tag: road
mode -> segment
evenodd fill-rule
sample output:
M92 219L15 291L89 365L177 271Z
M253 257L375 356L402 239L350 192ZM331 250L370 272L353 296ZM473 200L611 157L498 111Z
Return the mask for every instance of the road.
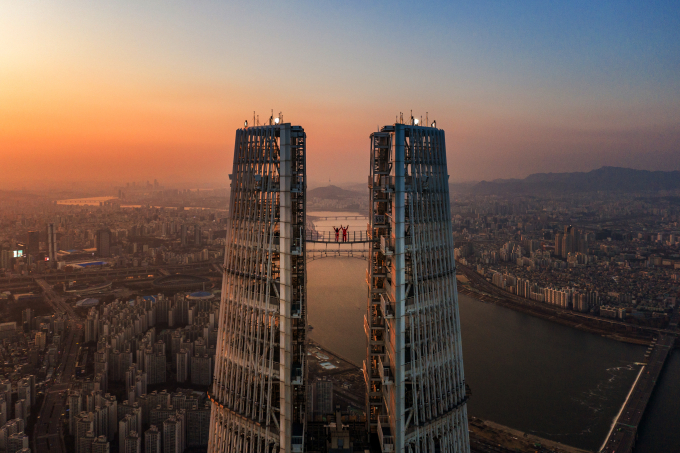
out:
M63 312L68 314L71 319L79 319L72 307L66 303L64 298L56 294L52 286L43 279L35 279L35 282L42 288L45 299L51 306L55 312Z
M519 450L504 447L499 444L490 441L482 437L470 433L470 445L471 453L515 453L519 451L523 452L542 453L554 452L555 450L548 447L537 446L525 447ZM562 452L565 450L560 450L558 451Z
M63 283L72 280L85 281L106 279L110 280L115 279L124 279L127 277L159 276L168 274L181 273L197 274L198 273L215 271L221 273L214 265L221 265L222 259L179 265L165 265L159 266L114 268L90 269L68 272L53 272L41 274L34 274L23 276L18 275L0 276L0 291L15 289L16 287L29 286L34 283L39 279L50 282L52 284Z
M83 330L82 325L77 321L72 320L69 324L70 326L69 333L64 344L63 354L60 359L60 364L57 371L58 375L55 379L55 383L61 383L70 385L71 381L75 376L75 369L78 352L82 338Z
M484 439L470 435L470 447L472 453L514 453L514 451L503 447L499 445L490 443Z
M63 427L62 416L65 412L67 394L72 385L75 372L75 366L82 335L82 325L72 318L69 322L69 331L62 345L60 364L54 374L55 383L46 391L45 397L37 419L33 434L33 448L36 453L65 453L62 428Z
M60 453L64 452L63 442L61 415L64 411L65 407L65 398L66 388L56 389L64 384L50 388L46 395L35 427L33 436L34 440L34 447L38 453Z
M652 347L646 364L642 367L634 384L607 438L600 451L610 453L631 453L634 447L638 428L645 410L670 351L674 348L676 336L674 333L660 335ZM676 308L670 323L672 329L677 328L679 314Z

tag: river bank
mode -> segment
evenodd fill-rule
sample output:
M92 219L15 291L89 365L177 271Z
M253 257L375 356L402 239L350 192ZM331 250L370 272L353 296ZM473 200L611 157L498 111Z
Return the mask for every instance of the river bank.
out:
M319 379L329 380L334 383L333 389L334 403L342 409L365 417L365 412L363 407L365 403L365 388L363 372L356 364L317 342L310 341L308 359L310 374L310 382ZM513 452L532 453L539 451L548 451L556 453L588 453L588 451L580 449L511 428L491 421L469 415L468 420L468 426L472 451L489 451L492 447L494 452L498 446Z
M585 450L577 448L543 438L517 430L508 427L488 420L484 420L473 416L469 416L468 424L469 428L471 445L473 448L481 441L486 441L486 445L500 446L513 452L532 453L539 451L548 451L556 453L590 453L589 450Z
M595 334L621 342L643 345L649 345L655 336L659 334L660 329L635 325L608 319L590 316L540 303L509 294L505 295L501 289L494 287L471 269L459 264L458 269L463 274L458 277L458 291L471 297L498 305L517 311L564 325L583 331Z
M595 334L618 341L628 343L642 345L650 345L652 338L646 338L630 337L591 327L582 323L560 317L553 314L540 312L494 296L476 288L463 285L461 285L459 281L458 292L481 301L491 303L523 313L567 326L586 332Z

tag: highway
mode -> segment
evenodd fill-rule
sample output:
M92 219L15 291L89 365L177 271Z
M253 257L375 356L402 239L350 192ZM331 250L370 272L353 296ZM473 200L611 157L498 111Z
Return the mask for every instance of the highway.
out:
M69 321L69 332L63 343L63 347L60 353L60 364L54 374L55 383L49 388L45 390L45 397L37 419L33 434L33 448L36 453L65 453L62 428L63 424L62 414L65 413L67 392L71 387L75 372L75 366L82 335L82 325L73 319Z
M62 385L53 386L46 394L33 434L35 452L44 453L60 453L64 452L63 441L61 415L64 411L65 407L65 395L67 386L58 390L57 387L62 387Z
M70 305L65 302L64 298L57 295L52 286L43 279L36 279L35 282L42 288L45 299L55 312L60 312L67 313L71 319L78 319L78 317L73 309Z
M68 272L54 272L21 276L14 275L7 277L0 277L0 290L2 291L29 286L35 283L40 284L35 280L43 280L52 284L62 283L74 280L81 282L105 279L125 279L129 277L146 277L150 276L157 277L177 273L186 273L193 274L209 272L217 269L213 266L222 264L222 259L214 260L196 263L177 265L169 265L142 267L87 269Z
M61 383L70 385L71 381L75 376L75 369L78 352L82 338L83 330L82 325L77 321L72 320L70 323L70 331L65 343L64 344L64 354L61 358L61 362L58 368L58 376L55 380L55 383Z
M209 261L187 264L182 264L142 267L106 268L98 269L91 269L69 272L54 272L47 274L43 274L33 275L34 278L41 278L54 283L72 280L85 281L83 280L105 278L109 279L119 277L147 275L163 276L166 272L170 274L179 273L189 273L194 274L198 272L209 271L213 263L222 261ZM4 281L0 277L0 282Z

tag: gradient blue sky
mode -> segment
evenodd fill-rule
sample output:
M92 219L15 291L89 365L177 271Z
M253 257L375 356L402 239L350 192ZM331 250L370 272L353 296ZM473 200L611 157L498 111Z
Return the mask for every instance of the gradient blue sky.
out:
M609 165L651 169L680 169L680 5L676 2L549 2L328 2L78 2L5 1L0 16L0 180L55 179L162 179L223 181L230 170L234 131L256 110L264 120L272 109L307 130L309 174L311 181L363 182L368 166L368 136L378 125L392 123L399 112L428 115L446 130L451 179L461 181L525 176L538 171L582 171Z

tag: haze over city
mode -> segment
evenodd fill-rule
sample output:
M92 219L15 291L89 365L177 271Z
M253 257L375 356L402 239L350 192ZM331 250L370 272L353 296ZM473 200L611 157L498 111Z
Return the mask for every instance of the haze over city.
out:
M391 123L399 113L427 116L446 131L451 181L523 177L536 172L587 171L607 165L653 170L680 170L680 13L675 2L476 2L473 6L446 2L342 2L272 2L256 5L244 2L114 3L74 1L56 2L4 2L0 21L0 184L5 188L31 186L30 182L149 180L224 183L230 166L235 129L258 113L261 123L283 111L284 120L304 124L309 136L309 182L323 183L328 174L334 183L364 182L354 169L365 166L366 136L381 124Z
M680 52L680 6L672 1L385 2L83 1L26 0L0 4L0 453L672 453L680 450Z

